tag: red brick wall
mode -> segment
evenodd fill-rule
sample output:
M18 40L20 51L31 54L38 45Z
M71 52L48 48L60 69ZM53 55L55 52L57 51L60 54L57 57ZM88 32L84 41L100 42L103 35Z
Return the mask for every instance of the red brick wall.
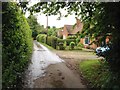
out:
M68 34L68 32L65 26L64 26L62 34L63 34L63 39L65 39L67 38ZM65 37L66 38L64 38L64 37Z
M85 46L84 41L86 39L82 38L80 39L80 43L82 43L83 44L85 48L89 48L96 49L97 47L97 45L93 43L90 45L86 45ZM92 41L93 40L90 40L90 44Z
M82 38L81 40L80 38L80 43L82 43L83 44L85 48L89 48L89 47L93 49L96 49L98 47L95 43L92 43L92 41L91 39L90 42L91 43L93 44L90 45L85 45L84 42L84 38ZM109 43L109 42L112 37L111 36L107 36L106 39L106 44Z

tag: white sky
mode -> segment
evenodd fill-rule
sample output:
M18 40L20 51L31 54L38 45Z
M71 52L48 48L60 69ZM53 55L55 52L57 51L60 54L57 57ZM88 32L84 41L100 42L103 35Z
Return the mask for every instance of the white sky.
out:
M53 26L57 27L58 28L62 27L66 24L70 25L74 25L76 22L75 15L70 15L67 17L61 17L61 20L57 20L58 16L56 15L57 16L51 15L53 16L48 16L48 26L52 27ZM41 14L37 14L37 20L39 24L40 22L40 25L44 25L45 28L47 24L47 17L43 14L39 15ZM29 5L30 6L34 5L34 4L38 2L35 2L31 1ZM66 11L65 10L61 10L60 9L61 13L65 15L66 13ZM27 17L28 16L28 12L25 16Z
M52 16L48 16L48 26L52 27L53 26L54 26L58 28L62 27L66 24L69 25L74 25L76 22L75 15L70 15L67 17L61 17L61 19L59 20L56 19L60 16L56 15L50 15ZM41 14L41 16L38 12L37 16L37 20L40 25L44 25L45 28L47 24L47 18L45 14ZM24 15L27 17L28 15L29 14ZM62 12L64 12L63 10Z
M54 26L58 28L62 27L66 24L70 25L74 25L76 21L75 16L73 15L66 17L62 17L61 20L57 20L58 16L56 15L57 16L51 15L53 16L48 16L48 26L52 26L50 27ZM44 25L45 28L47 24L47 17L44 15L38 15L38 19L37 17L38 22L42 25Z

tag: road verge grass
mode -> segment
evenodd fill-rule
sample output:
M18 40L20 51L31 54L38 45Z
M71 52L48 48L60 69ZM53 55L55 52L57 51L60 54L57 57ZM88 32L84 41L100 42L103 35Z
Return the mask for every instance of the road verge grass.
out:
M44 43L38 42L45 46L49 49L52 50L57 50L52 47Z
M85 60L87 61L82 61L79 66L79 68L83 76L87 81L89 86L93 88L112 88L117 89L115 88L120 88L119 86L120 80L115 80L115 77L119 76L116 74L117 75L113 75L110 71L107 63L106 62L105 63L103 59L102 61L100 60Z

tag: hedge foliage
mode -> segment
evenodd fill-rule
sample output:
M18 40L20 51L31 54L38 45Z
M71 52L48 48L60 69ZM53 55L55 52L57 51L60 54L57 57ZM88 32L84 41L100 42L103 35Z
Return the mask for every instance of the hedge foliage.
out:
M70 42L70 45L69 45L72 50L73 50L75 46L75 42Z
M57 43L57 37L53 36L48 36L47 39L47 43L50 47L51 46L56 49Z
M56 49L64 50L66 46L69 46L71 42L74 42L75 44L76 45L75 41L76 43L76 40L74 39L64 39L64 40L56 37L54 36L48 36L44 34L39 34L37 37L37 41L48 44L50 46L51 46Z
M37 40L37 41L48 44L50 46L51 46L56 49L57 41L57 37L53 36L48 36L45 34L39 34L39 36L38 34L36 38Z
M68 36L67 39L76 39L78 37L74 35L75 36Z
M78 45L80 41L80 38L76 38L76 44Z
M66 45L66 41L62 39L59 39L58 37L57 41L58 49L63 50L64 50Z
M24 16L21 12L19 8L15 2L3 2L2 9L2 39L3 39L2 43L3 47L2 54L2 82L3 88L14 87L20 87L21 77L24 71L25 66L26 66L31 55L32 49L32 39L31 37L32 33L28 24L25 17Z
M46 42L47 35L43 34L39 34L39 36L38 34L36 38L37 40L38 41L43 43L47 43Z
M61 41L64 43L62 40L63 39L58 39L57 37L53 36L48 36L44 34L39 34L36 39L37 39L37 41L44 43L45 43L50 46L52 46L55 50Z
M75 42L76 45L76 39L65 39L67 47L68 46L69 46L71 42Z
M64 43L66 41L62 39L57 38L59 39L57 39L57 44L62 43Z

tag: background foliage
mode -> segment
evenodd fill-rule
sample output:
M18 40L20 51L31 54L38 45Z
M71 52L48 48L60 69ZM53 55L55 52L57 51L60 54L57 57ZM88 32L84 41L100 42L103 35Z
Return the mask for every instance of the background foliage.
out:
M28 22L31 30L32 30L32 37L35 39L38 34L42 33L46 33L43 26L38 23L37 21L37 17L36 17L32 15L30 15L27 19Z

